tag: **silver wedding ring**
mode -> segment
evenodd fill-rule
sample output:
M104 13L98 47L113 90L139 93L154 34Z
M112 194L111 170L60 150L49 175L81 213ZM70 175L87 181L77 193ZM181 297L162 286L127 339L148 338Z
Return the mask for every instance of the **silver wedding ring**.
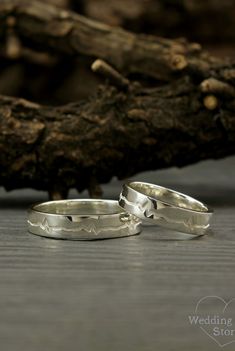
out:
M61 239L80 240L89 240L111 238L121 237L134 235L141 232L141 220L131 214L128 213L119 206L117 201L109 200L82 200L67 200L51 201L38 204L31 207L28 212L28 231L34 234L46 237Z
M142 182L131 182L127 184L124 184L119 201L109 200L95 200L89 199L50 201L34 205L29 209L28 216L28 229L31 233L46 237L61 239L80 240L89 240L121 237L135 235L141 233L141 225L142 221L147 221L176 231L194 235L205 235L210 225L210 221L213 211L208 208L205 204L191 197L173 190L156 185Z
M131 182L124 185L119 201L119 205L126 211L137 217L152 223L174 230L185 233L196 235L203 235L207 232L213 211L209 209L206 205L184 194L157 185L141 182Z

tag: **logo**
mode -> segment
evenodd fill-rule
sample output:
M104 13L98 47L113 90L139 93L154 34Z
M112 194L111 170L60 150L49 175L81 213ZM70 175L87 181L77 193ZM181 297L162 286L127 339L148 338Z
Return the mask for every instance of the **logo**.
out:
M195 310L193 314L188 316L189 323L193 326L198 328L221 347L227 346L235 342L235 298L228 301L226 301L222 298L218 296L207 296L200 299L197 304Z

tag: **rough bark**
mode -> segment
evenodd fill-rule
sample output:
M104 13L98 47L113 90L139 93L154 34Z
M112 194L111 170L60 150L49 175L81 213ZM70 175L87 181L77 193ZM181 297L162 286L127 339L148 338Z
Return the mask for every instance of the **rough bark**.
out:
M235 152L235 128L234 107L228 104L212 111L206 109L203 103L201 93L189 79L185 78L175 84L168 85L162 88L147 89L134 85L126 92L121 92L115 88L103 88L92 100L85 103L67 105L63 107L44 107L19 99L0 97L0 184L7 189L26 187L47 190L54 196L65 196L69 188L76 188L80 191L89 188L92 195L97 194L98 184L108 182L114 175L121 179L142 171L171 166L181 166L208 158L217 158L229 155Z
M122 28L114 28L91 20L68 11L34 1L32 2L21 0L3 0L0 4L0 39L4 37L6 29L9 25L9 18L14 18L14 23L15 29L22 43L34 47L53 51L71 55L76 55L80 54L96 58L101 58L117 68L125 74L137 74L146 75L155 79L168 81L184 73L197 75L201 78L210 74L216 76L221 68L222 62L202 51L199 44L189 43L183 39L175 40L169 40L158 37L154 37L143 35L137 35L121 29Z
M173 1L150 0L146 1L138 0L94 0L39 0L43 3L55 5L65 9L73 9L79 13L86 14L103 20L108 23L122 25L126 28L151 33L166 34L171 37L178 35L185 35L189 38L196 38L194 31L205 30L204 22L214 34L217 43L213 43L213 38L206 45L212 52L223 57L227 55L234 57L234 48L229 41L226 45L227 36L226 31L233 35L234 31L230 27L230 17L234 26L233 16L235 0L228 0L222 4L216 0L204 2L188 0L183 2L179 0ZM13 25L7 27L7 49L4 54L3 46L0 46L1 63L0 68L0 94L18 95L29 99L51 104L61 104L71 101L76 101L87 96L92 89L96 90L97 82L89 71L89 66L84 59L77 61L72 58L66 66L64 59L52 51L52 55L47 55L22 46ZM4 66L2 56L9 60L7 70ZM218 45L218 34L224 41ZM200 40L206 41L204 37L199 36ZM80 84L80 80L85 80L85 84ZM60 72L60 77L55 73Z
M109 85L102 88L97 95L82 103L69 104L63 107L46 107L31 103L21 99L0 97L0 184L9 189L24 187L30 187L49 191L52 198L65 197L69 189L74 187L81 191L88 188L92 197L100 193L99 184L108 182L114 175L121 179L141 171L172 166L181 166L209 158L220 158L235 153L235 63L214 58L203 52L198 44L132 34L119 28L113 28L85 18L70 12L37 2L10 0L0 2L0 38L4 40L8 26L14 22L15 29L22 45L30 47L73 56L83 55L90 59L99 57L92 66L93 70L108 79ZM161 87L150 88L146 85L155 85L164 81ZM140 83L133 83L133 76L139 79Z

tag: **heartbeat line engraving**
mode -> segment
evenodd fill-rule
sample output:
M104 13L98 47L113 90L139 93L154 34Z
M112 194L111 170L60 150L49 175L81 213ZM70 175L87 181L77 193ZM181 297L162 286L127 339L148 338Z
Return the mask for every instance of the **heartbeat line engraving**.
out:
M139 203L138 201L133 202L127 199L124 195L120 194L119 202L120 201L122 201L133 207L137 207L147 218L153 218L154 213L152 212L151 207L151 203L150 205L149 200L147 200L143 203Z
M66 232L72 232L76 233L80 231L84 231L90 234L99 235L100 232L113 231L119 231L123 229L129 228L130 229L136 229L137 226L140 222L131 217L128 221L126 218L124 222L120 219L123 223L118 226L104 226L98 225L98 219L87 219L78 224L77 222L77 228L70 228L54 226L50 225L47 220L45 216L42 222L38 222L34 223L29 220L27 221L29 225L40 228L49 234L53 234L55 232L65 231Z
M144 215L147 219L151 219L162 220L170 224L170 223L182 225L190 232L195 232L195 229L201 229L205 230L209 228L211 224L204 225L196 224L194 218L192 217L187 218L189 219L183 220L178 220L169 218L167 215L163 214L158 214L156 213L157 209L157 203L156 205L151 203L151 200L146 200L143 204L138 202L133 202L129 200L127 200L127 198L121 194L120 196L120 200L129 205L133 207L137 207ZM151 205L153 204L154 208L153 210Z

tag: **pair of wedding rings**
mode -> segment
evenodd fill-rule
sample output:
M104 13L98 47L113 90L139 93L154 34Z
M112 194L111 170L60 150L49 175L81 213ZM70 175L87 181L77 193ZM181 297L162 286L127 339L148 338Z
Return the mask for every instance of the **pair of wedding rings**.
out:
M127 184L124 184L119 201L109 200L98 200L88 199L68 200L50 201L34 205L29 209L28 216L28 228L31 233L46 237L61 239L80 240L89 240L121 237L135 235L141 233L141 225L144 220L176 231L194 235L204 235L207 231L209 227L209 223L213 212L204 204L186 195L157 185L141 182L131 182Z

